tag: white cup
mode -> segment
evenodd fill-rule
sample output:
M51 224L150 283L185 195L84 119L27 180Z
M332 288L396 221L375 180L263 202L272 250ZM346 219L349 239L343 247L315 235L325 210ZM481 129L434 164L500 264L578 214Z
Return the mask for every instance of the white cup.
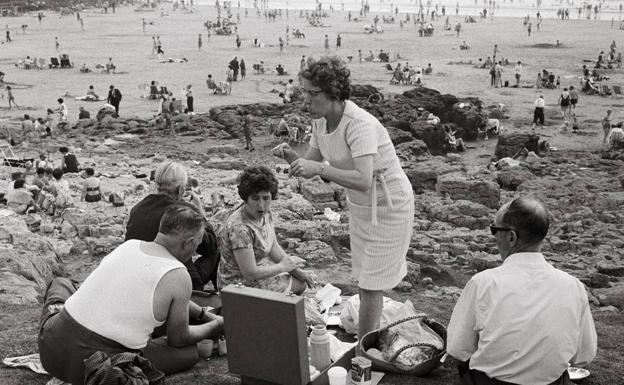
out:
M328 370L327 373L329 381L329 385L346 385L347 374L347 370L345 368L341 367L333 367Z
M214 341L211 339L206 339L199 341L197 344L199 355L199 356L203 358L207 358L211 357L213 352L214 346Z

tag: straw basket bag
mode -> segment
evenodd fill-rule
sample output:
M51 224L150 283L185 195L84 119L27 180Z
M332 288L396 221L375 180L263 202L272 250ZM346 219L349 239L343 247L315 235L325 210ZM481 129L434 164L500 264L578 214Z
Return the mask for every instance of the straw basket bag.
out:
M359 341L359 348L362 355L372 361L372 366L373 370L418 376L425 376L439 366L443 357L446 355L446 341L447 335L446 328L441 324L433 320L428 319L425 315L416 315L399 320L384 327L368 333ZM419 318L436 333L441 337L444 342L444 346L442 350L431 344L415 342L402 347L387 361L370 355L366 353L368 349L379 346L380 333L402 323ZM430 359L420 363L408 369L402 366L396 365L396 358L405 350L414 347L427 347L434 350Z

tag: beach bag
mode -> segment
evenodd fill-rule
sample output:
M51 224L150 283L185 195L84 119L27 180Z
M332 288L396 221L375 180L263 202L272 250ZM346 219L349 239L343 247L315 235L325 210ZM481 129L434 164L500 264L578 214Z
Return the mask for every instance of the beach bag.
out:
M359 346L362 356L372 361L372 370L418 376L425 376L440 365L446 353L446 328L441 324L428 318L423 314L405 318L368 333L360 339ZM372 354L367 352L372 348L382 350L387 354L383 355L379 352Z
M354 334L358 332L359 326L359 312L360 302L359 295L354 295L347 300L342 311L340 316L341 324L347 333ZM405 314L406 311L412 311L413 305L408 301L404 304L384 296L383 301L383 308L380 322L382 327L398 319L403 318L402 314Z

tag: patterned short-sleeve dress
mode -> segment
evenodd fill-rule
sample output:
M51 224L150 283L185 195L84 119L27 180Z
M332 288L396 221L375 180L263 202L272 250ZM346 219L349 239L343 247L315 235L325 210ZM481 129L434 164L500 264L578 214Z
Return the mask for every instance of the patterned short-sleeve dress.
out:
M328 134L325 118L314 121L310 146L319 149L323 157L331 166L346 170L354 170L354 158L366 155L373 155L374 182L368 191L363 192L347 188L347 201L349 212L349 226L352 257L352 275L358 282L360 288L368 290L387 290L396 286L407 273L406 256L413 230L414 212L414 201L412 187L400 164L393 145L385 127L373 116L352 102L347 100L342 118L336 130Z
M256 265L261 266L275 263L270 259L269 254L276 239L271 213L265 214L261 225L256 224L244 211L244 204L232 211L225 224L217 233L221 243L221 259L218 276L219 286L222 288L230 284L242 284L246 286L279 292L287 291L290 286L290 274L284 273L260 280L251 280L243 277L233 252L238 249L253 249Z

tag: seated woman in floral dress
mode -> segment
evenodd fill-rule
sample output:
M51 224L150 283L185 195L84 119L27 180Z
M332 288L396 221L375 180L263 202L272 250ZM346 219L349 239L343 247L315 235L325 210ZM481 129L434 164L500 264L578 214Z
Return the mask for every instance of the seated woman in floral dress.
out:
M307 286L311 287L317 283L317 277L313 272L301 270L303 263L301 258L289 256L277 242L270 208L272 201L277 197L278 181L272 171L262 165L245 169L241 175L238 190L243 203L231 212L218 234L221 241L222 260L219 267L219 275L220 287L240 283L246 286L281 292L290 292L301 294Z

